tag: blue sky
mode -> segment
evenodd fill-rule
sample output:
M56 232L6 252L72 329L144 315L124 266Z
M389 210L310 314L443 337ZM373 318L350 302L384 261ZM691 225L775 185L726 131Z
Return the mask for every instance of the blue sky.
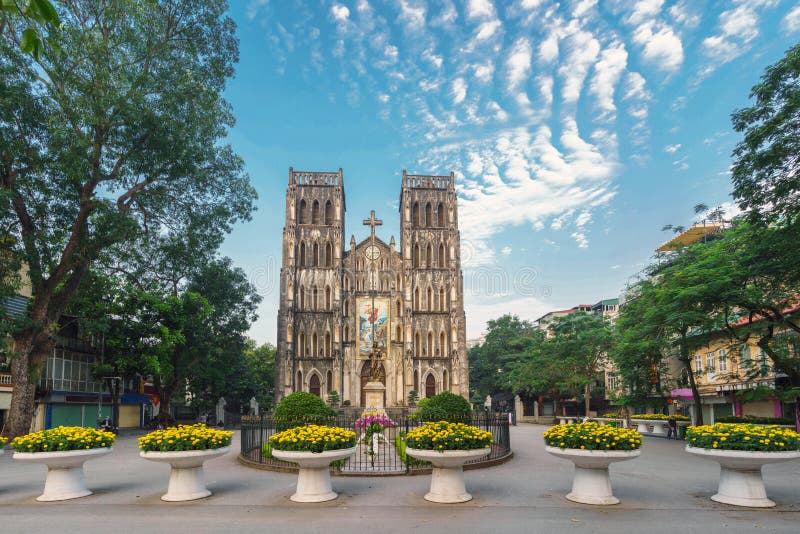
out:
M291 0L232 0L231 16L237 21L241 60L226 92L238 121L229 139L244 161L260 197L253 221L237 226L222 250L246 271L265 299L250 335L259 341L275 342L281 241L288 170L344 171L347 208L346 233L360 239L369 233L360 223L373 208L384 221L379 236L398 235L397 203L402 169L421 174L457 174L468 338L480 336L486 321L509 312L532 320L551 310L618 296L630 277L645 267L655 248L669 238L662 225L693 223L693 205L730 203L730 152L740 137L730 128L730 112L748 104L748 93L767 65L775 62L800 36L800 4L794 0L679 0L465 1Z

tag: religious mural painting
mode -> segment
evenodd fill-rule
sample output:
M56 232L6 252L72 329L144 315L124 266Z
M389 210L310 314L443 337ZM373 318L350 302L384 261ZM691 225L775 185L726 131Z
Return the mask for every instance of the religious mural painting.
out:
M388 336L389 316L389 298L375 298L365 297L357 299L358 319L358 348L359 356L368 358L374 341L378 343L379 348L385 352L386 344Z

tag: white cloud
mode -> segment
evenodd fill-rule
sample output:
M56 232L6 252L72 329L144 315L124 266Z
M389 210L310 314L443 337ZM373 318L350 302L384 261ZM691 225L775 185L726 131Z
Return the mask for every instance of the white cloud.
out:
M625 83L626 87L623 97L623 100L635 99L642 100L650 100L651 96L652 96L646 88L646 81L644 77L637 72L631 72L627 75Z
M385 93L379 93L378 96L378 100L383 103L388 103L390 100L390 95L389 95Z
M347 21L349 17L350 13L349 9L345 6L341 4L334 3L331 8L330 12L334 19L341 22Z
M590 32L578 31L571 36L567 44L568 51L566 58L559 69L559 73L563 79L562 91L562 98L567 103L574 103L578 101L582 90L584 81L591 66L595 61L600 51L600 43Z
M461 103L465 100L467 92L467 85L466 81L462 78L456 78L451 85L451 94L453 98L453 104L456 105Z
M515 43L506 61L507 73L507 82L509 90L514 90L520 86L527 78L531 70L531 60L532 52L530 42L525 38L519 38Z
M580 231L576 231L570 235L576 242L579 248L588 248L589 243L585 233Z
M594 64L595 74L590 84L589 91L597 97L597 106L601 113L601 118L614 119L616 108L614 101L614 95L616 86L626 68L628 55L622 43L616 42L601 52L600 59Z
M581 228L590 222L591 218L591 213L584 211L578 216L575 222L575 226Z
M539 46L539 58L543 63L548 64L554 61L558 58L559 50L558 37L555 33L551 33Z
M474 73L475 78L483 83L487 83L491 81L494 73L495 66L489 61L483 64L476 64L472 66Z
M752 42L759 34L759 15L758 10L762 8L771 8L778 3L774 0L752 0L742 3L735 8L727 10L721 13L718 22L719 33L709 36L702 41L703 52L708 61L699 74L701 78L707 76L718 67L735 59L749 50Z
M494 17L495 11L493 4L490 0L469 0L466 7L467 19L486 18Z
M794 6L788 14L783 18L781 25L783 29L787 32L792 33L797 32L800 28L800 2L795 7Z
M508 120L508 113L496 102L492 101L487 104L487 110L493 113L494 119L499 122L504 122Z
M506 246L501 250L501 254L506 256L511 254L512 253L512 249L510 246Z
M664 151L668 153L675 153L680 149L682 145L680 144L671 144L673 145L669 145L665 146Z
M644 59L661 70L668 71L675 71L683 62L684 56L683 47L681 41L672 29L666 25L643 24L634 31L633 41L643 47L642 54Z
M269 4L269 0L251 0L247 7L246 15L249 20L253 21L260 11Z
M597 0L580 0L573 6L572 16L576 18L580 18L589 12L592 8L596 6L598 2Z
M478 41L486 40L492 37L502 26L502 24L499 20L495 19L490 21L485 22L480 25L476 34L474 38Z
M630 24L637 25L652 19L658 16L664 3L664 0L640 0L635 2L632 11L627 20Z
M398 20L405 22L408 29L412 31L418 31L423 29L425 25L426 8L424 3L413 3L408 0L400 0L400 13L398 17Z
M698 14L692 11L687 0L681 0L669 8L669 14L676 23L687 28L695 28L700 24L701 18Z

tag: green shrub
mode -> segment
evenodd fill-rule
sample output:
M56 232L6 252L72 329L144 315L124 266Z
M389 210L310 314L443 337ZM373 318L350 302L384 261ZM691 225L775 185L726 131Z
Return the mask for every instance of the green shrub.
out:
M448 392L443 392L439 394L424 400L429 400L423 407L421 400L420 418L424 421L437 421L444 420L452 422L470 422L472 412L470 403L464 397Z
M716 418L716 422L727 423L742 423L757 424L780 425L794 425L795 423L794 419L789 417L785 418L764 417L752 416L749 415L745 416L724 416Z
M436 422L444 420L448 420L448 412L441 407L433 406L427 406L419 411L419 419L424 422Z
M322 399L315 395L305 392L294 392L281 400L275 409L274 416L276 424L276 429L282 430L306 424L324 424L335 418L336 412L326 405Z
M423 398L418 401L417 406L420 410L429 404L431 398L426 398Z
M406 443L404 439L405 432L402 432L394 438L394 443L398 454L403 462L411 467L418 466L426 466L431 465L430 462L417 459L406 454Z

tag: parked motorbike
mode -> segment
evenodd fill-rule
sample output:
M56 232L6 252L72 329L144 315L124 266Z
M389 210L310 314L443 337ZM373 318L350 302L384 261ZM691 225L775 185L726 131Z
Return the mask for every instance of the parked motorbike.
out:
M102 431L111 432L115 434L119 431L113 424L110 418L106 417L105 419L98 419L98 429Z

